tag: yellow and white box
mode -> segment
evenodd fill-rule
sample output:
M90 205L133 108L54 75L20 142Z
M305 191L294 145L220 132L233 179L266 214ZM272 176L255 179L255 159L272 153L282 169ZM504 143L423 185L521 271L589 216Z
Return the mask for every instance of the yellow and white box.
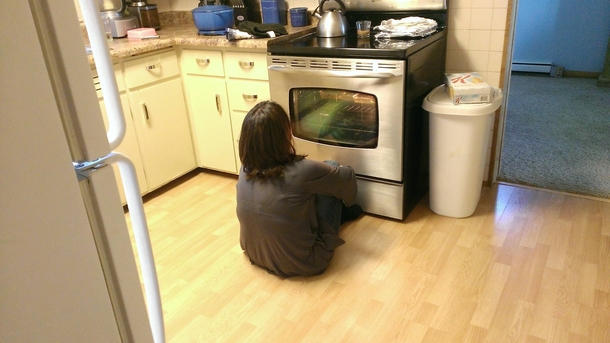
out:
M489 86L478 73L474 72L464 73L445 74L445 83L448 94L455 105L459 104L478 103L490 103L493 99L493 92L492 87Z

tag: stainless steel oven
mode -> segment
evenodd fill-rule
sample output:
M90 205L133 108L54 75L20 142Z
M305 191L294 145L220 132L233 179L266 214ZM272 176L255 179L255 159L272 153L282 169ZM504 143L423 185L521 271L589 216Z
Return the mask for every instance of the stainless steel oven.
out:
M446 42L446 6L440 1L441 10L350 12L345 13L352 29L345 37L323 38L310 34L290 41L268 46L268 69L272 100L278 102L290 115L296 151L317 160L332 159L344 165L351 165L357 174L359 190L357 201L366 212L400 220L404 219L428 189L428 137L427 114L421 107L422 100L432 89L443 82ZM440 25L436 32L424 38L380 41L374 38L374 31L369 39L357 38L354 22L363 18L371 20L375 26L384 19L415 15L436 19ZM438 0L419 0L418 5L436 3ZM355 2L349 5L357 7Z
M331 59L281 56L269 56L268 61L272 99L282 105L290 114L295 144L299 151L317 159L333 159L342 164L352 166L358 174L393 181L402 181L402 149L404 74L405 62L388 60Z
M333 59L279 56L268 56L271 98L289 112L297 151L317 160L332 159L344 165L351 165L358 175L359 191L358 203L368 212L397 218L402 217L403 131L403 103L405 68L405 61L362 59Z

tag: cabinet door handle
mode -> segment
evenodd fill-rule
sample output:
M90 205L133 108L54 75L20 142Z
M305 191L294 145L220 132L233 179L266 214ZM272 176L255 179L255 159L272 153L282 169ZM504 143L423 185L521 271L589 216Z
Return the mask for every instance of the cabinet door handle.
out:
M161 68L161 64L160 63L156 63L154 64L153 64L145 66L146 70L150 70L159 69Z
M141 103L142 111L144 115L146 121L148 122L150 118L149 115L147 107L145 103Z
M216 104L218 113L222 115L222 112L221 99L219 94L216 94L215 99L216 97Z
M258 95L254 94L250 95L251 94L242 94L243 99L247 101L251 100L255 100L258 99Z
M210 64L210 59L208 58L196 58L196 63L199 65L206 65Z
M244 68L248 67L250 68L254 67L254 62L250 62L240 61L239 62L240 67Z

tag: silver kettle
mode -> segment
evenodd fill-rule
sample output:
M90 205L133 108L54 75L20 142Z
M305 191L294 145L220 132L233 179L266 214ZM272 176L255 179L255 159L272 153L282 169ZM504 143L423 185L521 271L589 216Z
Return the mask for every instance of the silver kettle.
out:
M313 15L319 19L319 21L316 30L316 36L321 37L334 37L347 36L349 29L349 25L344 14L346 10L344 3L340 0L332 0L337 2L340 6L340 11L335 8L324 11L324 5L326 2L331 0L321 0L319 7L319 13L315 12Z

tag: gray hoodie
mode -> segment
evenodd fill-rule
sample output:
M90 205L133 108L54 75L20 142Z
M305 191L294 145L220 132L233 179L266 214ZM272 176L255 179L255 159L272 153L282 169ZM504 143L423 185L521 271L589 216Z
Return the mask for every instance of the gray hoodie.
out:
M323 273L327 268L334 253L335 248L345 243L331 226L316 217L315 195L319 193L333 196L343 201L346 206L351 206L356 199L357 189L355 173L351 167L335 167L321 162L304 159L286 166L283 178L264 181L245 180L245 174L241 170L237 184L237 214L240 224L240 244L252 263L266 269L271 273L282 277L316 275Z

